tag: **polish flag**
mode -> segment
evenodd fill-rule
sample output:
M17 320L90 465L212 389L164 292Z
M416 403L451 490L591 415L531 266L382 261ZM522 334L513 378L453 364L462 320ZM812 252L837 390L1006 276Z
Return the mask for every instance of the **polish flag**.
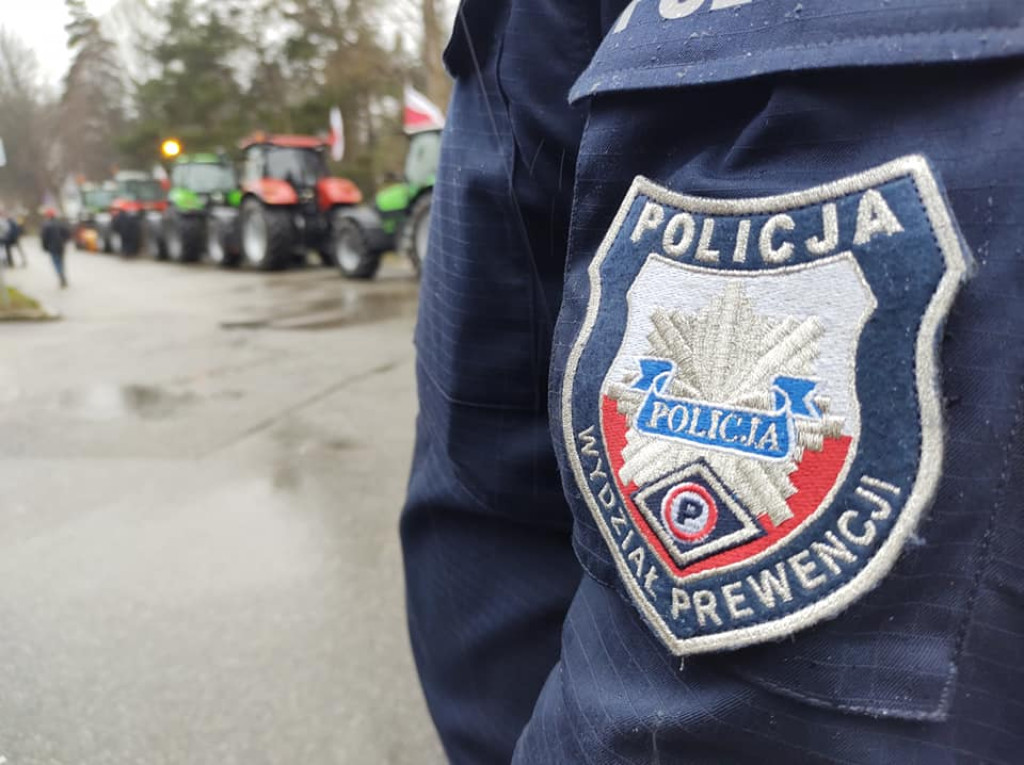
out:
M345 150L345 139L342 115L339 107L335 106L330 111L330 132L329 141L332 159L339 162L343 159Z
M424 131L441 129L445 123L445 118L441 110L424 95L407 84L404 90L404 131L410 134Z

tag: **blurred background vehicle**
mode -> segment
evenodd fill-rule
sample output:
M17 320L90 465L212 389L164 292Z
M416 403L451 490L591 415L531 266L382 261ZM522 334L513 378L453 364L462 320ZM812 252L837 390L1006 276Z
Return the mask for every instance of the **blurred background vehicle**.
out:
M335 260L343 275L352 278L371 278L376 272L381 256L392 249L409 259L419 273L425 259L431 201L440 154L441 130L438 126L410 133L403 178L385 187L376 194L373 207L352 208L342 213L335 229Z
M103 239L103 251L129 256L137 255L161 225L163 214L167 207L167 194L165 186L150 174L139 171L119 171L114 178L116 186L115 196L110 205L111 222L109 228L109 236Z
M112 183L102 184L86 183L78 187L78 202L73 220L73 239L77 249L94 251L100 248L105 238L110 237L110 224L112 219L110 207L116 194L116 189Z
M396 249L411 260L418 273L421 272L427 253L432 197L440 155L441 139L441 128L422 131L412 135L405 166L405 181L397 187L405 192L394 200L403 214L396 222ZM385 200L378 199L378 207L384 212L386 204Z
M420 290L409 259L378 250L350 271L372 279L346 280L336 271L337 225L343 214L362 206L392 249L431 183L431 159L420 173L412 165L420 141L405 126L411 87L442 107L452 88L440 58L458 3L450 0L52 0L0 2L0 210L25 212L28 268L2 269L19 302L55 320L5 325L0 380L0 602L11 628L0 633L0 686L19 691L0 695L0 761L80 763L374 763L438 765L446 761L421 696L406 629L397 523L413 441L415 402L412 336ZM61 290L37 234L46 207L74 225L75 241L84 251L67 257L69 289ZM248 256L242 250L243 196L250 229ZM306 260L332 268L287 268ZM104 250L132 257L92 256Z
M226 264L230 258L233 263L239 252L237 229L238 209L242 198L233 164L223 154L199 153L177 157L171 169L167 208L156 236L157 244L153 253L157 257L164 255L174 262L194 262L200 260L207 251L209 242L213 240L212 259L219 264Z
M362 202L362 194L352 181L329 176L325 155L328 144L327 138L298 135L274 135L257 131L241 143L244 154L242 178L241 229L242 252L247 265L260 270L277 270L305 257L308 250L316 250L325 264L333 263L332 242L333 221L340 219L346 209Z

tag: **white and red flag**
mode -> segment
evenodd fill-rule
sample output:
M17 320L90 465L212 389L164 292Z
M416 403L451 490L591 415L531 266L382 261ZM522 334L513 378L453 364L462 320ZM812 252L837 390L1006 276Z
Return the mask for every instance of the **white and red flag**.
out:
M415 133L424 131L441 129L445 123L445 117L439 108L424 95L411 86L406 85L404 91L404 129L406 133Z
M343 159L345 150L345 141L344 126L341 111L339 107L335 106L330 110L330 133L329 140L332 159L339 162Z

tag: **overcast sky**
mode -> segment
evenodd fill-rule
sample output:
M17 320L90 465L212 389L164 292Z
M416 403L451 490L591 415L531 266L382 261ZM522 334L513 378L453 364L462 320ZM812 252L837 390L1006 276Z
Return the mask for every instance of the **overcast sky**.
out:
M43 73L51 83L57 83L65 72L69 62L64 27L67 17L63 0L0 0L4 7L0 17L0 25L14 32L35 51L39 58ZM87 0L87 6L96 14L107 12L116 0Z

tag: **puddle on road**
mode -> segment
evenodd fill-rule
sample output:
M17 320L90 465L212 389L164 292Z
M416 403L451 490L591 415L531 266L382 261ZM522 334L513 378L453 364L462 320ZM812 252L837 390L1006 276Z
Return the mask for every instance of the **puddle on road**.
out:
M167 418L183 407L197 400L197 395L190 393L173 393L154 386L137 385L94 384L64 391L57 396L56 406L60 410L85 419L101 421L118 419L128 416L151 420Z
M401 291L366 291L346 290L336 297L320 298L267 315L224 321L219 326L228 329L323 330L377 322L399 317L416 315L416 288Z
M338 453L358 449L359 443L343 436L328 435L319 426L296 419L290 419L271 430L269 434L280 450L278 457L274 460L271 478L275 489L285 491L294 491L300 486L307 475L317 473L316 465L335 464Z

